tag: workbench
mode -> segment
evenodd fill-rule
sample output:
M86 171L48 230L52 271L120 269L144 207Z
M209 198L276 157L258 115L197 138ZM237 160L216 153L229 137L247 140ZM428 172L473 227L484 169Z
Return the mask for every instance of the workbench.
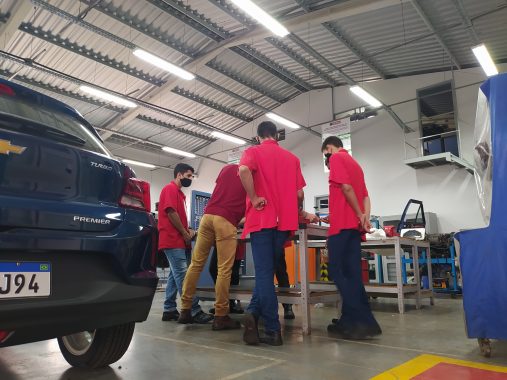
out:
M397 297L399 312L405 313L404 301L408 298L416 298L416 308L420 309L422 298L429 298L432 305L433 301L431 270L431 258L429 242L405 238L395 237L381 240L363 242L362 247L390 257L393 249L396 259L397 284L393 285L387 284L365 284L366 291L369 295L379 297ZM300 275L299 282L296 288L286 289L281 287L276 290L278 301L282 303L301 305L303 334L307 335L311 334L311 305L318 303L339 303L341 298L333 282L310 283L308 269L308 255L298 253L307 252L307 248L324 248L326 243L328 227L313 225L307 225L297 230L293 238L299 258L298 263L299 271L297 267L295 273ZM404 248L409 248L414 262L414 284L404 284L402 277L402 253ZM419 269L419 249L424 249L426 253L430 290L422 290ZM239 286L237 287L231 286L229 298L249 302L252 295L253 289ZM214 299L214 288L198 288L196 294L200 298ZM250 239L245 239L241 241L248 243Z
M340 301L340 297L338 292L334 286L323 289L317 286L313 287L309 282L307 249L309 241L320 243L321 246L325 246L328 228L309 224L311 225L302 225L300 229L295 232L294 240L299 258L299 272L296 267L295 274L300 273L299 283L296 288L285 289L279 287L276 291L279 303L283 303L301 305L302 315L302 326L303 334L308 335L311 333L311 305L319 303L335 303ZM253 289L249 288L231 286L230 291L230 298L249 302L252 295ZM214 299L214 288L197 288L196 295L201 298ZM243 239L244 242L249 243L249 239ZM298 254L303 251L306 254Z

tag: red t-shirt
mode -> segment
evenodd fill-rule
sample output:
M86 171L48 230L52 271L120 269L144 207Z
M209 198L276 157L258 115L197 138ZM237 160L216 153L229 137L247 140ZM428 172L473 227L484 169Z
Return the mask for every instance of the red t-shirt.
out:
M262 144L248 149L244 152L240 162L240 166L246 166L251 170L257 195L266 199L267 203L263 210L255 210L247 196L246 220L243 232L243 237L250 233L269 228L276 228L281 231L294 231L298 229L298 205L297 192L303 188L306 184L301 171L299 159L292 153L280 147L275 140L265 140Z
M330 159L329 190L330 194L329 199L329 207L330 213L329 218L330 222L329 235L334 235L339 233L344 229L360 229L359 220L352 208L347 202L340 185L345 184L351 185L356 195L360 208L364 213L364 198L368 196L368 192L365 184L363 171L360 166L348 153L344 148L337 153L332 155Z
M188 224L185 203L186 198L184 194L178 186L173 181L164 187L160 195L158 211L159 249L187 248L185 242L180 232L176 229L168 218L167 211L171 208L177 212L184 228L188 230Z
M229 165L226 165L221 171L216 180L216 185L209 201L205 209L205 214L217 215L226 219L235 226L237 226L245 214L246 204L245 200L246 194L238 174L238 165L233 164Z

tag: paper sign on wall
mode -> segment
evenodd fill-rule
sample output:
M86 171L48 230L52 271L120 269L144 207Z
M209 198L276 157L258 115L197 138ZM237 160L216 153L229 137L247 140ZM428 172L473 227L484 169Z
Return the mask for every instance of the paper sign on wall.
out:
M329 123L322 125L322 141L324 142L325 139L330 136L336 136L340 138L343 144L344 149L345 149L352 155L351 143L350 122L350 118L346 116L346 118L335 120ZM325 164L325 156L323 159L324 172L329 172L329 170Z

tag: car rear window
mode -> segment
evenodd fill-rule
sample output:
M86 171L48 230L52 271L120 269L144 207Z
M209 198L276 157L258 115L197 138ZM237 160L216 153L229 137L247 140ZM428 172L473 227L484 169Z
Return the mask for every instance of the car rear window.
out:
M58 134L49 134L45 137L61 142L79 146L80 148L103 154L110 156L110 154L102 142L78 119L57 110L31 102L24 101L18 97L0 94L0 120L2 120L2 116L7 117L11 120L16 119L16 122L3 122L0 128L17 129L23 128L24 133L27 133L26 125L31 123L37 125L41 125L38 131L35 127L31 129L32 134L39 136L44 136L44 129L42 125L63 132L62 135L75 136L77 140L82 140L78 143L73 143L71 139L59 138Z

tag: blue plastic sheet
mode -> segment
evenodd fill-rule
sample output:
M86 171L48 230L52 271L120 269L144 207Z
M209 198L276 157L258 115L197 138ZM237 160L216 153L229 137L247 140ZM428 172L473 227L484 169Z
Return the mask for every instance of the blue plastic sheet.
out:
M461 248L460 260L463 283L463 296L467 334L471 338L507 339L507 175L507 73L489 79L480 87L479 102L486 102L491 132L491 146L487 148L490 159L489 164L483 150L481 160L476 159L476 171L482 171L482 185L489 189L483 194L479 188L483 210L487 209L486 215L489 219L489 226L485 228L460 232L456 236ZM476 120L476 137L480 135L478 129L484 129L486 123ZM475 153L484 148L476 140ZM489 173L486 164L491 166Z

